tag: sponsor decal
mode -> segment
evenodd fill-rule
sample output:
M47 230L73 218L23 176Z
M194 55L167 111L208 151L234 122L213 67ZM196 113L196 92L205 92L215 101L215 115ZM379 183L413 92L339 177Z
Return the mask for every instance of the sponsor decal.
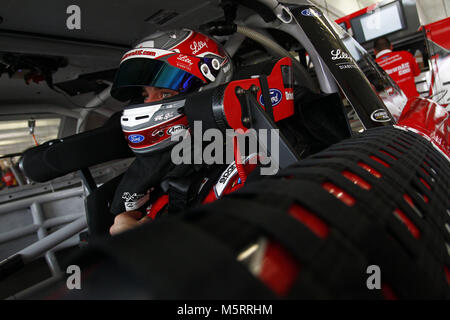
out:
M222 174L219 180L213 188L216 196L216 198L220 198L225 189L227 185L231 180L231 178L238 174L235 162L232 162Z
M121 60L122 61L132 56L140 55L147 56L156 56L156 54L154 51L144 50L143 50L139 49L141 50L136 50L128 53L123 56Z
M172 135L177 133L182 130L186 129L187 128L183 125L176 125L171 127L165 132L169 135Z
M276 89L269 89L270 98L271 100L272 106L275 106L279 104L282 100L283 95L282 94L280 90ZM260 103L260 104L264 106L263 100L263 96L261 93L259 101Z
M139 208L149 200L149 194L147 193L146 195L142 194L126 192L124 192L121 199L125 199L124 204L126 211L128 211L135 210Z
M176 67L183 69L191 73L192 67L195 63L195 59L194 62L189 56L181 54L179 54L174 62L171 62L169 59L169 62L174 63Z
M320 16L320 13L317 11L313 11L312 9L308 8L303 10L302 9L301 14L304 16L310 16L308 17L315 16Z
M342 51L339 49L335 50L332 50L331 53L331 59L334 60L352 60L352 57L348 54L347 53Z
M395 57L391 57L384 59L386 60L381 60L379 63L380 66L384 68L386 66L402 60L402 57L400 56L393 56Z
M158 121L156 122L167 120L172 118L175 117L175 113L173 112L165 112L167 113L162 113L156 116L155 115L154 121Z
M122 200L123 199L126 201L135 201L143 197L144 195L145 194L132 193L128 192L124 192L122 196Z
M382 109L376 109L371 115L371 120L373 120L375 122L386 122L391 120L391 119L386 111Z
M357 68L357 67L354 63L350 63L354 61L352 56L345 52L340 49L336 49L331 51L331 58L333 61L337 61L336 65L342 70L345 69L350 69ZM343 61L344 62L339 62L339 61Z
M143 141L145 137L142 135L137 134L133 134L128 136L128 140L132 143L139 143Z
M352 64L348 64L348 63L346 64L338 64L338 65L341 70L344 69L356 69L356 66Z
M410 66L409 62L405 62L407 63L404 63L391 69L386 70L386 74L387 73L390 75L394 73L398 72L399 77L400 76L411 72Z
M161 137L164 136L164 131L159 129L158 129L154 131L153 130L152 136L156 136L157 135Z
M177 60L181 61L189 65L190 68L193 64L194 63L190 60L188 56L181 54L177 57Z
M225 170L225 171L220 178L219 181L220 184L226 184L228 181L230 177L234 175L234 170L235 172L236 166L234 162Z
M227 186L229 184L233 177L235 177L238 173L235 162L232 162L222 174L213 189L217 198L220 198ZM248 163L254 159L256 157L258 157L258 154L254 153L250 155L243 161L244 165ZM242 183L241 182L240 177L237 181L238 184ZM232 184L232 188L233 187L235 186L236 182Z
M196 54L205 47L208 48L208 46L206 42L204 41L193 41L190 46L191 51L192 49L192 54Z
M294 94L293 92L289 92L285 91L285 96L286 100L294 100Z

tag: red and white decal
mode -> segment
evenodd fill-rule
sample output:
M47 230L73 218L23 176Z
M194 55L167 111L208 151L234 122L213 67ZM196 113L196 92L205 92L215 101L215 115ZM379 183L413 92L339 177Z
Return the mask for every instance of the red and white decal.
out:
M210 41L210 39L204 35L199 33L195 33L191 32L189 36L183 41L177 45L169 49L172 50L186 53L191 51L191 54L196 56L201 57L207 54L213 54L217 55L217 52L221 52L217 45L214 41ZM226 54L223 54L222 58L225 58Z
M199 67L201 60L201 59L197 57L184 54L176 53L176 54L168 58L167 61L171 66L181 69L188 72L192 74L206 83L207 82L200 70Z
M231 189L234 189L235 185L240 183L239 181L238 170L234 161L233 161L222 174L213 189L217 198L220 198L226 190L230 189L230 192L225 192L225 194L231 192ZM244 166L248 165L252 165L252 169L257 166L258 154L254 153L246 158L243 162Z
M170 138L170 136L181 131L181 129L184 129L188 127L188 121L186 116L181 115L173 119L160 124L143 129L139 130L131 131L123 131L126 139L131 149L142 149L150 147ZM129 136L142 136L143 138L140 142L139 140L134 143L130 142Z
M121 60L121 63L129 59L134 58L141 58L158 59L164 56L165 56L173 54L175 53L172 51L157 49L134 49L125 53Z

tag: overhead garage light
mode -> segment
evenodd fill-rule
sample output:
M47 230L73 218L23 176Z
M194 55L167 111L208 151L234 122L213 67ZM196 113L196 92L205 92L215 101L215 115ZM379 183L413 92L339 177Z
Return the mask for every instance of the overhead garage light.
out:
M0 156L4 156L4 155L20 153L29 148L35 146L35 143L30 133L28 125L28 119L26 120L16 120L0 121ZM54 139L58 138L58 134L61 120L56 118L49 119L36 119L34 133L38 143L42 143Z
M17 129L26 128L28 133L28 120L13 120L11 121L0 121L0 132L4 130L13 129ZM55 127L55 126L59 127L60 119L54 118L52 119L37 119L36 122L36 127Z

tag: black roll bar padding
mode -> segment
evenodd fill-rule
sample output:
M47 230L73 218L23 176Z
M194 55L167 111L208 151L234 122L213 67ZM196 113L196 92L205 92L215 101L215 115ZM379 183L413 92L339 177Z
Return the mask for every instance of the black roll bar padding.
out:
M102 127L60 139L49 141L39 146L28 149L24 152L20 161L20 166L25 175L30 179L36 182L43 182L98 164L113 160L126 158L134 156L125 139L121 127L120 120L121 112L116 112Z
M225 116L223 112L223 103L221 95L222 95L225 89L228 84L226 84L221 86L192 94L186 98L184 109L184 111L188 119L190 127L193 127L193 121L202 121L202 129L205 130L212 128L217 128L224 131L227 128Z

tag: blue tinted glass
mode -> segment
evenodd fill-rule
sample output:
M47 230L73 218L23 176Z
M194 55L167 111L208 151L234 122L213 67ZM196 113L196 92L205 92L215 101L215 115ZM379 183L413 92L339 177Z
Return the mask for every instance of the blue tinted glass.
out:
M182 87L183 82L185 81L186 75L190 75L187 73L177 68L170 66L166 64L163 64L153 78L148 85L161 88L167 88L173 90L179 91Z
M165 88L177 91L181 93L186 93L194 90L203 85L203 81L189 73L175 67L173 67L162 61L144 58L134 58L125 61L121 64L115 78L111 93L113 97L119 100L125 101L140 95L138 87L149 86L161 88Z

